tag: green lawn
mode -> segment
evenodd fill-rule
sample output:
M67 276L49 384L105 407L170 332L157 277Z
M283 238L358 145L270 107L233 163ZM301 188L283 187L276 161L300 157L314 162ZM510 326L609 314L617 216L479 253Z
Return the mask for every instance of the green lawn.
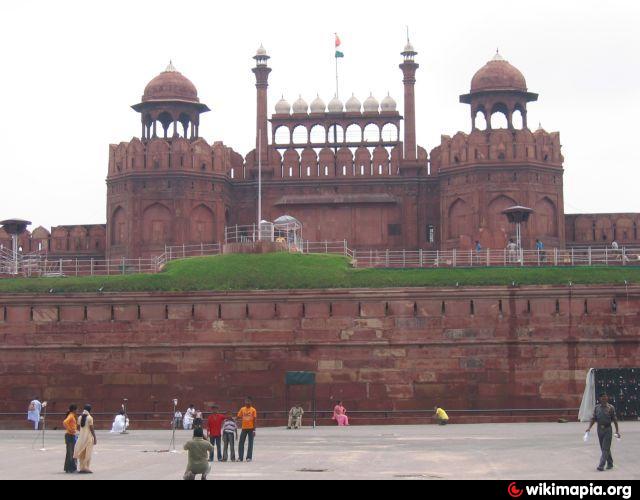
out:
M626 280L630 283L640 283L640 267L523 268L431 269L352 269L345 257L330 255L305 255L281 253L259 255L232 255L196 258L171 262L161 274L77 278L73 277L57 278L0 279L0 293L56 292L94 292L103 286L103 292L231 290L302 289L345 288L428 287L455 286L456 282L463 286L508 285L513 281L520 285L557 284L567 284L570 280L575 284L622 284Z

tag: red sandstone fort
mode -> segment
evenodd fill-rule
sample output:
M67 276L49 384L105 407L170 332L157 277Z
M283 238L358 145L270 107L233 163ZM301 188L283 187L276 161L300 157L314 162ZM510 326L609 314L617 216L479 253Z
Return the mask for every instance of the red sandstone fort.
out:
M409 42L402 53L404 108L402 116L390 95L379 101L371 95L362 102L353 95L344 103L336 96L326 104L319 96L309 104L300 96L292 105L283 98L275 106L275 113L269 119L267 97L270 58L262 46L254 56L257 94L256 148L243 156L221 142L207 143L199 134L201 114L211 111L199 98L196 87L171 64L145 87L141 102L131 107L141 116L141 137L109 147L106 224L38 228L21 236L21 246L24 252L45 252L53 257L70 255L103 258L140 258L161 254L166 246L224 242L224 226L253 224L257 220L258 163L262 165L263 219L274 220L287 213L302 222L306 241L347 241L352 248L449 250L472 248L477 239L484 248L503 248L513 232L502 210L515 204L530 207L535 211L523 231L523 248L532 248L537 237L549 248L579 245L603 245L615 240L622 244L639 244L640 214L565 214L563 199L563 162L559 133L528 129L527 105L539 97L528 89L524 75L498 53L473 75L469 92L460 96L460 102L470 106L471 131L442 136L440 144L429 152L416 143L415 83L418 67L415 50ZM10 249L11 237L0 229L0 245ZM506 128L491 127L501 114Z
M21 421L26 403L37 394L51 402L51 410L61 412L69 403L91 401L98 412L114 412L127 397L138 426L148 419L165 426L172 399L179 396L181 403L215 401L225 408L235 408L246 394L254 395L264 424L278 421L273 411L284 409L284 374L291 370L315 371L319 406L328 409L336 399L345 400L350 411L376 411L402 421L403 411L431 408L438 402L451 411L478 412L500 409L507 418L517 418L517 409L576 409L588 368L633 368L640 361L640 290L639 286L453 287L448 288L140 293L101 293L0 294L0 412L12 412ZM267 97L269 55L261 47L255 57L257 97L256 148L244 157L218 141L211 145L199 137L200 116L210 109L199 100L195 86L171 65L147 85L140 103L132 106L141 116L141 137L109 147L106 225L41 227L21 236L22 250L60 256L131 258L159 255L167 245L224 242L224 227L256 222L259 164L263 183L263 218L273 220L286 213L302 221L306 240L347 240L352 248L391 249L470 249L478 239L485 248L502 248L512 234L502 210L520 204L535 210L523 232L523 245L530 248L537 237L549 247L638 242L639 214L565 215L563 203L563 162L559 134L528 128L527 105L539 97L528 90L524 76L498 54L476 72L461 102L470 105L472 132L445 136L430 154L416 143L414 86L418 67L415 50L409 43L403 52L404 113L400 115L393 97L322 101L280 100L269 120ZM493 117L502 114L507 128L496 128ZM0 245L10 247L10 236L0 233Z

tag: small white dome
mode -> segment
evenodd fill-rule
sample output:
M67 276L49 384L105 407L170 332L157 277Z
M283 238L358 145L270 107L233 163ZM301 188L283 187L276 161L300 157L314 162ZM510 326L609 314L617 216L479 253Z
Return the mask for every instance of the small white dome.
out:
M397 104L395 100L388 94L382 101L381 104L381 111L386 112L395 112L397 108Z
M344 105L342 101L336 96L334 96L334 98L329 102L328 107L329 112L334 113L339 113L344 111Z
M404 52L407 53L415 53L415 50L413 45L408 41L404 49Z
M300 96L299 96L298 100L295 101L293 105L293 113L296 114L304 114L308 113L308 109L309 107L307 102Z
M282 97L276 104L275 108L276 114L290 114L291 112L291 106L287 100Z
M349 112L361 112L361 102L356 98L354 94L352 94L352 96L346 103L346 111Z
M371 94L370 95L365 101L364 100L363 107L365 112L378 112L379 110L379 103L377 99Z
M267 54L267 52L261 43L261 46L257 49L256 56L260 57L268 55Z
M326 110L326 105L324 101L318 95L315 100L311 103L310 107L311 113L324 113Z

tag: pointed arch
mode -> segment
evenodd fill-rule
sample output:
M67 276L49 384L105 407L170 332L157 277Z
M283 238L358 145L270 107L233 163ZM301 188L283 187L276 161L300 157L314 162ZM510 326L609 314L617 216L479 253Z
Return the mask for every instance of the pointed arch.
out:
M548 197L543 197L535 204L532 216L532 220L536 238L551 237L557 237L558 233L557 212L556 207L552 200Z
M190 218L190 239L191 243L198 244L204 243L206 244L215 242L215 218L213 210L205 204L200 204L191 211Z
M171 233L172 217L170 209L162 203L154 203L146 208L143 213L143 242L151 244L166 244L171 242L170 237Z

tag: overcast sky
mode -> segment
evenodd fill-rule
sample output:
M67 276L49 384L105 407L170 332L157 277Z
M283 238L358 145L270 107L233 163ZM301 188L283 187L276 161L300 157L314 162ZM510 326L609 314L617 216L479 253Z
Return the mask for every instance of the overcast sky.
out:
M472 75L500 49L501 54L525 75L529 90L540 94L538 102L529 104L529 127L560 132L565 160L565 212L640 212L640 148L638 142L640 111L640 7L637 2L492 0L460 2L392 1L240 1L236 2L143 0L98 2L29 0L0 3L0 94L3 98L0 125L0 218L21 217L43 226L105 222L108 146L140 135L139 115L129 107L139 101L146 84L167 66L169 60L197 86L201 100L212 109L201 120L201 135L209 141L220 140L244 155L253 147L255 135L255 93L252 56L262 42L271 56L269 113L282 93L292 102L301 94L309 102L318 94L328 102L335 90L333 32L339 32L345 57L341 62L341 97L355 93L363 101L371 92L380 99L389 91L402 110L402 76L398 66L408 24L419 64L416 87L418 143L429 151L440 143L440 135L470 130L469 106L458 103L458 95L468 92Z

